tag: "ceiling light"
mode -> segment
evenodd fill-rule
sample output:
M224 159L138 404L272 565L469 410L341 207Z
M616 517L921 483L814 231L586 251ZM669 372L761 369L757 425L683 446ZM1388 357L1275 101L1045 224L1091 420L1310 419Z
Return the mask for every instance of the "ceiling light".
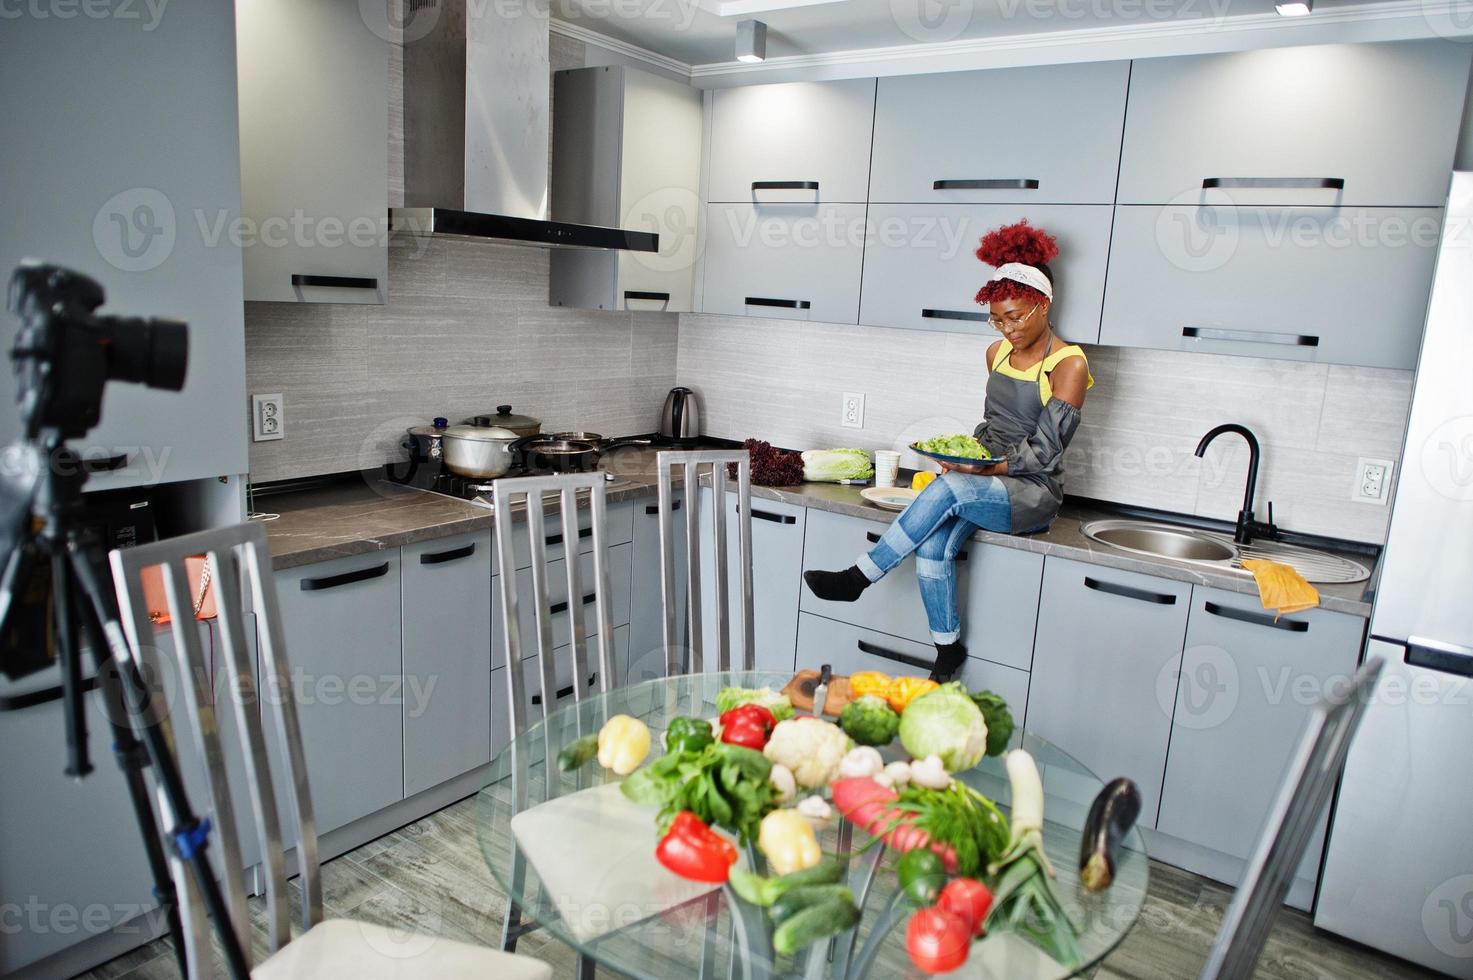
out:
M750 19L738 22L736 37L736 57L739 61L752 63L765 61L767 25L763 22Z
M1307 16L1312 12L1313 0L1281 0L1275 3L1275 9L1279 15L1288 17Z

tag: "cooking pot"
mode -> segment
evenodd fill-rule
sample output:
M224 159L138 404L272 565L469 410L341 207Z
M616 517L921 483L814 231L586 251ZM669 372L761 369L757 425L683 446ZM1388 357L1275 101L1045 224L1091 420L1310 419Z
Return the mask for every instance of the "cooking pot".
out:
M431 425L414 426L407 429L407 440L403 445L409 452L410 459L415 462L425 462L439 460L442 454L441 438L448 424L444 417L436 417Z
M480 479L493 479L505 475L512 467L523 439L513 431L496 426L462 425L447 427L441 435L443 465L457 475Z
M478 415L465 421L470 424L480 427L495 427L507 430L519 437L527 437L539 434L541 430L541 420L527 415L513 414L511 404L497 406L495 415Z

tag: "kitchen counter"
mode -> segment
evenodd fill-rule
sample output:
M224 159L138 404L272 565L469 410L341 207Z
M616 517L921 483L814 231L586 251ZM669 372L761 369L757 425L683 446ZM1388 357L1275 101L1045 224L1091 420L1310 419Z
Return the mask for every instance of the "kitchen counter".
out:
M258 506L281 515L266 525L274 569L280 570L493 527L492 511L468 502L390 484L376 471L366 471L361 481L261 498ZM1011 535L978 530L973 540L1246 594L1256 594L1256 584L1246 573L1219 570L1124 552L1093 542L1084 536L1082 526L1093 519L1120 516L1106 509L1067 502L1049 531L1031 535ZM879 522L892 522L896 514L873 506L860 497L860 487L828 484L807 484L791 488L753 487L753 496ZM609 503L655 494L654 450L624 450L609 467L618 479L609 485ZM1371 613L1366 583L1317 585L1323 609L1363 617Z

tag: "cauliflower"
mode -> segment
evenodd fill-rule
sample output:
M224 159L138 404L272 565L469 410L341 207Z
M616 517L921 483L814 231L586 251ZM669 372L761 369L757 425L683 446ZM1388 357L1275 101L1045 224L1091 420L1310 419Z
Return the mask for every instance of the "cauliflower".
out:
M922 760L913 760L910 764L911 783L921 787L940 790L946 789L951 784L951 777L944 766L940 757L934 754L926 757Z
M776 794L777 802L785 803L793 799L796 794L796 782L792 772L785 766L776 763L771 769L769 776L769 780Z
M909 783L911 778L911 767L909 762L895 761L885 766L882 775L888 777L892 786L896 788L903 787Z
M797 804L796 811L815 824L824 824L832 817L832 809L828 802L818 796L808 796Z
M860 746L849 751L840 761L839 776L845 778L873 776L883 771L885 764L877 749L867 746Z
M850 739L836 725L811 716L801 716L779 722L773 731L762 753L773 763L785 766L792 772L799 786L811 789L825 785L837 775L840 762L851 746Z

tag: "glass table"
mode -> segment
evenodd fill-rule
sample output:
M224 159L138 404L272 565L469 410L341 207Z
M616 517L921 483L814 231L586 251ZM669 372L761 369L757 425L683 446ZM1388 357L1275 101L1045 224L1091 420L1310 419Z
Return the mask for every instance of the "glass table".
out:
M792 675L758 672L692 675L648 681L563 706L519 736L497 756L475 806L480 846L490 869L524 917L601 965L633 978L804 978L923 977L904 952L904 926L912 909L897 894L894 853L880 847L863 848L870 837L836 816L819 836L826 851L850 854L849 881L864 910L860 924L848 934L788 957L773 954L763 928L761 911L734 898L730 890L679 880L655 863L655 812L626 801L618 791L619 777L591 762L572 774L558 772L556 754L579 737L596 733L606 718L623 713L642 719L652 730L652 757L662 752L660 734L678 714L714 719L716 693L725 686L782 688ZM951 975L999 980L1055 980L1091 967L1111 951L1134 925L1147 892L1148 860L1140 831L1133 828L1121 847L1115 883L1102 893L1088 893L1078 886L1077 869L1083 823L1102 781L1077 760L1030 732L1015 733L1012 746L1028 749L1038 765L1045 791L1045 851L1058 872L1058 890L1077 930L1081 962L1072 972L1019 934L995 930L975 943L966 965ZM958 777L1008 810L1010 792L1002 758L991 758Z

